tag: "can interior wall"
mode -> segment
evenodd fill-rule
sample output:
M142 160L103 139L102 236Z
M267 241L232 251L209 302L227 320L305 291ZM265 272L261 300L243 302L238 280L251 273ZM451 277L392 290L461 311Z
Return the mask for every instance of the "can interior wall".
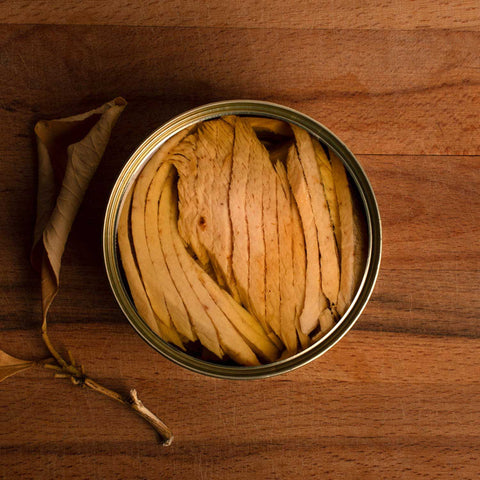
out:
M311 361L326 352L348 332L363 311L373 291L380 265L382 245L381 222L377 203L371 185L362 168L350 150L328 129L308 116L287 107L267 102L248 100L235 100L212 103L196 108L178 116L155 131L142 143L130 158L121 172L113 188L106 210L103 237L104 259L107 273L112 290L120 307L131 324L137 332L147 343L164 356L177 364L196 372L220 378L237 379L252 379L268 377L290 371ZM350 178L357 190L357 196L363 207L368 245L366 255L364 273L352 304L340 321L314 344L291 357L275 362L255 367L223 365L205 361L188 354L165 342L149 328L138 314L129 293L127 284L122 272L117 242L117 229L119 217L127 192L144 166L165 141L179 131L196 123L216 118L225 115L243 115L269 117L296 124L307 131L336 153L343 162Z

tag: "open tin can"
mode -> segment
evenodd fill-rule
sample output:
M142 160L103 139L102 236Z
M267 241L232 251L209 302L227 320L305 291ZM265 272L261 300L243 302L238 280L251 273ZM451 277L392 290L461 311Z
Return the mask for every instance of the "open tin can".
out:
M339 341L352 327L364 309L373 290L380 266L382 243L381 224L377 203L371 186L362 168L352 153L335 135L322 125L308 116L289 108L268 102L247 100L233 100L204 105L179 115L153 132L137 149L126 163L113 188L106 211L103 236L103 245L105 265L111 287L119 305L129 321L136 331L150 346L175 363L196 372L220 378L235 379L252 379L268 377L290 371L306 364L324 353ZM325 334L309 347L288 358L259 366L245 366L227 365L206 361L184 352L163 340L153 332L137 312L122 268L117 239L117 231L120 213L130 188L143 168L161 146L166 141L178 132L194 124L227 115L267 117L298 125L308 132L336 154L343 162L352 185L356 189L355 196L364 217L366 241L363 274L351 305L341 319Z

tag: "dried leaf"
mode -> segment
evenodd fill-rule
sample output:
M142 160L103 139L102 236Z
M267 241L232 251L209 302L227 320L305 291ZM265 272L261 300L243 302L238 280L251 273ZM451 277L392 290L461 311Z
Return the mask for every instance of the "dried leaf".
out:
M0 382L13 375L21 371L29 368L33 366L35 362L19 359L11 356L4 352L5 351L0 350Z
M43 322L45 324L48 310L58 290L61 260L70 230L82 200L92 177L96 170L107 145L113 127L126 105L126 101L119 97L92 111L79 115L62 119L38 122L35 127L38 151L38 182L37 213L31 259L33 267L41 273Z

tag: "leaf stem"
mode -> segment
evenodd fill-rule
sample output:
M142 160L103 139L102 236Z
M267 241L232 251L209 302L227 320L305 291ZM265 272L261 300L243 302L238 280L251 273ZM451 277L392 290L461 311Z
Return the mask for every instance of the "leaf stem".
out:
M135 389L130 390L129 397L124 397L118 393L103 386L86 376L83 382L84 385L99 393L103 394L132 409L140 416L149 423L152 428L157 432L161 443L165 446L169 446L172 442L174 437L170 429L154 414L146 407L144 405L139 398Z
M155 431L158 435L161 444L168 447L172 442L174 437L170 429L154 414L141 402L135 389L130 390L128 398L118 393L103 386L85 375L84 369L82 365L77 365L70 351L67 351L71 362L69 365L53 346L48 336L46 321L42 326L42 337L45 344L57 363L57 365L51 363L52 358L38 363L45 368L56 371L55 378L70 378L74 385L86 386L92 390L104 395L130 408L147 422Z
M63 358L57 351L52 344L48 336L47 329L47 324L46 317L44 317L42 325L42 338L47 348L51 354L62 368L69 371L69 366Z

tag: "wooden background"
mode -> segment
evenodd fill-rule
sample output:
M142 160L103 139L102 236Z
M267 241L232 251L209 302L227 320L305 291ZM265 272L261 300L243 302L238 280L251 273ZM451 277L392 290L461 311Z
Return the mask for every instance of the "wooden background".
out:
M430 478L480 478L480 224L480 3L476 1L279 1L123 1L0 1L0 348L16 356L40 358L46 354L39 337L40 313L39 281L27 262L33 227L36 184L33 126L38 119L59 117L86 111L120 95L129 100L74 227L64 259L60 292L51 313L51 335L56 343L70 347L92 377L122 391L135 386L145 404L160 415L176 434L172 447L158 447L151 429L123 406L40 371L26 371L0 384L0 477L7 479L139 479ZM352 331L331 351L302 369L273 379L245 382L217 380L193 374L163 359L137 336L116 305L104 272L101 246L102 220L109 192L124 162L145 136L175 114L209 101L249 97L281 103L309 114L334 131L358 157L374 187L383 220L384 252L378 283L370 303Z

